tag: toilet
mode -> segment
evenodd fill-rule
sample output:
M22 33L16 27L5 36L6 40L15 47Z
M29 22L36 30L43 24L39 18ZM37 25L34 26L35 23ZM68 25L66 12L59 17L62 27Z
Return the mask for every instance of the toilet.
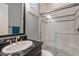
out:
M42 56L52 56L54 55L50 52L46 50L42 50Z

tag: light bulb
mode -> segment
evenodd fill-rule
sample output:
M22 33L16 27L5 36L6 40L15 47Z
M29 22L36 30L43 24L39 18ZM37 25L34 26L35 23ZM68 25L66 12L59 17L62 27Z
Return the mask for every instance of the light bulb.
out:
M52 17L49 15L46 16L47 19L51 19Z

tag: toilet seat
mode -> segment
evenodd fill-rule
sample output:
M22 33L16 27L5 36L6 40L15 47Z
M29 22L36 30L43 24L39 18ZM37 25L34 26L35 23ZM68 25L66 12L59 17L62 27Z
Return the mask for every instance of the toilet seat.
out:
M50 52L46 50L42 50L42 56L52 56L54 55Z

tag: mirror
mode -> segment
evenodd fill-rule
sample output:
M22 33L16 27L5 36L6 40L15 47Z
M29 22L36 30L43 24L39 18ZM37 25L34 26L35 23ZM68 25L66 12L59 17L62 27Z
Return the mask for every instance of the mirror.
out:
M11 36L16 35L24 34L24 26L25 22L24 24L25 21L23 16L24 14L23 15L24 12L23 3L0 3L0 36L6 36L13 35Z

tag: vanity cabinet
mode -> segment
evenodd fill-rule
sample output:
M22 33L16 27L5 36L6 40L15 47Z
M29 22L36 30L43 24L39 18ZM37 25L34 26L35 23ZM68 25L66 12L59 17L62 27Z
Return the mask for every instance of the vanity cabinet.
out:
M28 39L26 39L32 41L33 42L33 46L32 46L28 49L24 51L22 51L22 55L23 56L41 56L42 44L44 43L39 41ZM2 57L3 53L1 53L2 48L4 48L7 44L8 46L7 42L6 44L0 45L0 57L1 55ZM21 54L19 53L20 54L15 53L15 54L10 55L13 56L20 56ZM6 56L7 56L8 55L6 55ZM4 55L4 56L5 56L5 55Z
M30 48L29 52L24 55L25 56L41 56L41 54L42 46L43 42L39 42L39 41L32 40L32 41L34 44L35 45L31 48Z

